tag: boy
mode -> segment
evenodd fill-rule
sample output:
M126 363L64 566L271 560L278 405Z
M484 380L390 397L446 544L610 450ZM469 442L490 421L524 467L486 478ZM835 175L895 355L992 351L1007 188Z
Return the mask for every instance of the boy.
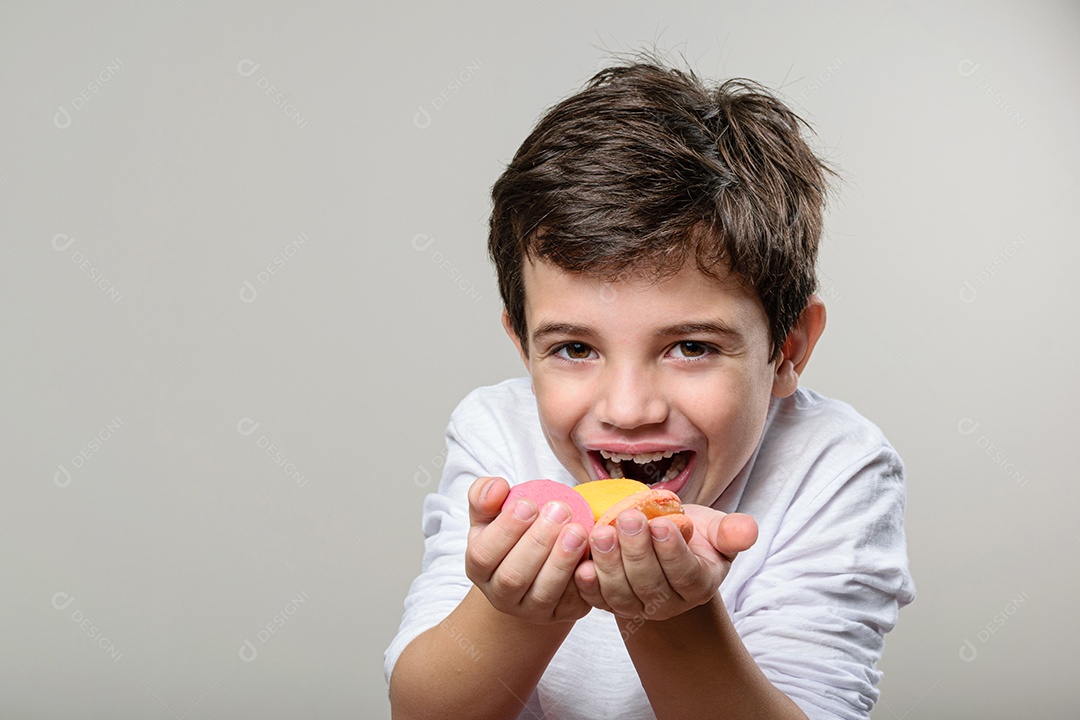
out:
M397 718L867 718L875 700L883 638L913 595L903 532L904 481L901 461L878 429L847 406L797 386L825 323L825 306L812 292L828 170L801 138L798 118L761 86L737 79L716 87L650 59L600 71L583 90L544 115L494 187L489 246L505 307L502 321L531 376L474 391L456 409L449 425L447 462L439 491L424 501L424 568L410 590L400 631L385 655L392 707ZM510 484L545 477L571 485L614 476L632 478L677 492L696 528L688 544L667 518L648 519L633 509L587 536L562 503L519 502L501 511Z

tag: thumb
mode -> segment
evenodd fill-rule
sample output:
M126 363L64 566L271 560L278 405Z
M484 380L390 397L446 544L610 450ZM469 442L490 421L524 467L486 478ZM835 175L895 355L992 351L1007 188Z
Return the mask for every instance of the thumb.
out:
M470 517L470 524L474 526L489 523L498 516L510 490L510 486L506 480L500 477L480 477L472 485L468 493Z
M748 549L758 540L758 525L752 516L742 513L731 513L710 521L708 537L710 542L718 552L733 560L737 554Z

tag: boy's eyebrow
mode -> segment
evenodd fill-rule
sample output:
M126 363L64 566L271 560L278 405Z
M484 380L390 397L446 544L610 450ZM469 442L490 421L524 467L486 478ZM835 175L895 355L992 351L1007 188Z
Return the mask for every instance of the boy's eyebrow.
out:
M717 335L726 337L737 343L743 340L743 333L719 320L704 321L681 323L664 327L657 330L656 335L660 337L704 335Z
M660 328L655 333L657 337L705 335L717 335L729 338L734 342L738 343L743 341L743 334L734 328L720 321L714 320L673 324ZM574 336L588 338L596 336L594 330L589 326L555 322L547 322L539 325L532 334L532 340L534 344L540 344L543 339L550 335L565 336Z
M534 344L539 344L546 337L550 335L589 337L590 338L595 336L595 332L588 326L556 322L546 322L539 325L532 334L532 340Z

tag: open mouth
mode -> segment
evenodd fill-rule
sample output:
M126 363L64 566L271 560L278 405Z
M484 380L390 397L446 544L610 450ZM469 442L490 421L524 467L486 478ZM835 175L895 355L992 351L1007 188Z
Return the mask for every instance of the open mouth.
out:
M628 478L651 485L671 481L681 474L694 453L690 450L632 454L623 454L601 450L592 452L598 459L610 478Z

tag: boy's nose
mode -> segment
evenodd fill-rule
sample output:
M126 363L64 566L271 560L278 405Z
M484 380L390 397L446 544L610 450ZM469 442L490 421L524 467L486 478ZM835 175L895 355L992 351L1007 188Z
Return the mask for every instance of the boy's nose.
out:
M599 389L599 394L595 407L597 418L600 422L623 429L631 429L663 422L668 415L668 404L661 391L656 378L650 372L624 368L620 369L612 368L606 372Z

